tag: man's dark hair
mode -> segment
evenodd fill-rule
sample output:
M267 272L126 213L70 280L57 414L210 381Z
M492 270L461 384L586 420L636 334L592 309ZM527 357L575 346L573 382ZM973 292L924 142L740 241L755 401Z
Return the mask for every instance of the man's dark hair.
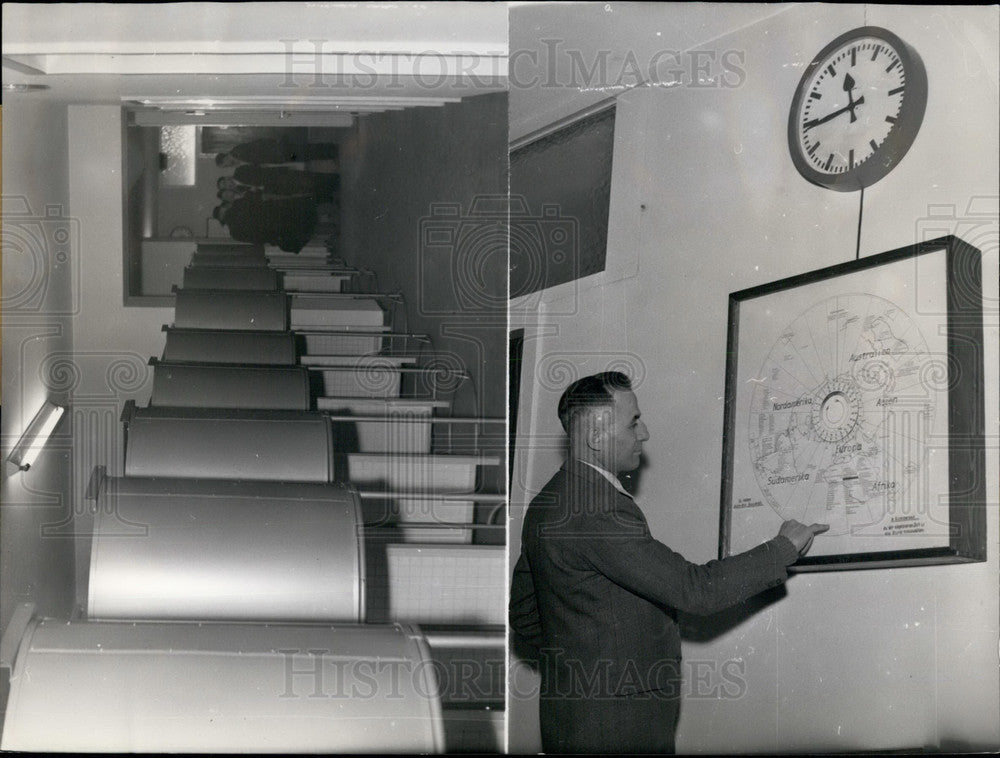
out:
M582 410L612 403L614 399L612 393L616 391L630 391L632 387L630 378L621 372L609 371L581 378L570 384L560 398L558 405L558 416L565 431L569 434L573 417Z
M225 161L229 154L226 152L218 152L215 158L215 162L217 166L222 167Z
M220 176L217 180L217 189L220 189L219 190L223 189L223 185L229 177L227 176Z

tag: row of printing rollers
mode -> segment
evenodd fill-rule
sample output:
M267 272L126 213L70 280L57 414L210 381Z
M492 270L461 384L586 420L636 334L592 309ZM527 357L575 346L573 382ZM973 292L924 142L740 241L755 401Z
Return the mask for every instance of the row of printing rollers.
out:
M434 415L449 407L436 393L416 398L402 388L426 378L409 351L393 350L393 340L425 338L390 332L380 296L335 292L357 273L324 256L284 256L243 245L199 246L176 293L174 324L168 327L162 360L151 359L154 381L148 407L125 403L123 477L108 476L104 467L95 468L86 497L94 518L86 611L72 621L38 618L28 604L17 609L0 646L0 663L12 670L1 748L12 750L139 752L435 752L503 749L504 547L474 541L477 530L502 530L503 482L483 492L484 467L499 467L500 458L477 452L478 436L489 425L502 434L502 419L465 419ZM438 437L453 443L441 453Z

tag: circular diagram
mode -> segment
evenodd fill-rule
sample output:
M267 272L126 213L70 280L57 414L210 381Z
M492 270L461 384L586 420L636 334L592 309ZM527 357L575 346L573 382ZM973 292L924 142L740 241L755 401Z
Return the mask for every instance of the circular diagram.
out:
M830 523L830 535L850 533L882 522L920 474L933 421L938 391L920 379L933 361L921 332L911 317L889 300L869 294L836 295L811 307L789 323L768 353L758 373L750 403L748 444L754 474L765 499L783 519L795 519L804 523Z

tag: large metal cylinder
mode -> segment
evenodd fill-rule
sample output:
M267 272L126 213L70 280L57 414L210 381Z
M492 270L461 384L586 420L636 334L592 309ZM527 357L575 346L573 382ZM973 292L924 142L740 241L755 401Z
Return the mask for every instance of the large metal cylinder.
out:
M288 482L256 482L163 478L111 478L103 480L97 498L90 562L88 616L95 619L298 621L364 621L364 543L359 534L360 504L355 492L341 485Z
M266 332L260 331L193 329L183 329L167 328L163 361L269 365L293 365L297 362L296 335L289 331Z
M333 448L330 423L324 414L310 412L226 409L148 408L138 408L128 421L125 463L125 476L159 476L197 478L327 482L333 481Z
M218 408L250 408L296 410L309 410L311 402L309 369L298 366L253 366L156 362L154 366L153 388L149 405L164 407Z
M409 627L394 625L297 625L293 624L73 622L35 619L24 629L13 666L2 743L3 750L87 752L402 752L426 753L444 750L440 700L426 642Z
M226 329L283 331L288 329L288 296L281 292L188 290L180 289L175 292L175 326L181 328Z

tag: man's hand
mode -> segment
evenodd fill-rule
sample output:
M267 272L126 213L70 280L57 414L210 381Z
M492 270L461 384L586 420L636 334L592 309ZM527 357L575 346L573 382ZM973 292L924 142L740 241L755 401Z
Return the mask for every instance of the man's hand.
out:
M787 537L791 541L798 551L800 555L804 555L808 550L811 545L815 535L825 532L830 528L828 524L818 524L806 525L794 520L788 520L783 523L779 530L778 535Z

